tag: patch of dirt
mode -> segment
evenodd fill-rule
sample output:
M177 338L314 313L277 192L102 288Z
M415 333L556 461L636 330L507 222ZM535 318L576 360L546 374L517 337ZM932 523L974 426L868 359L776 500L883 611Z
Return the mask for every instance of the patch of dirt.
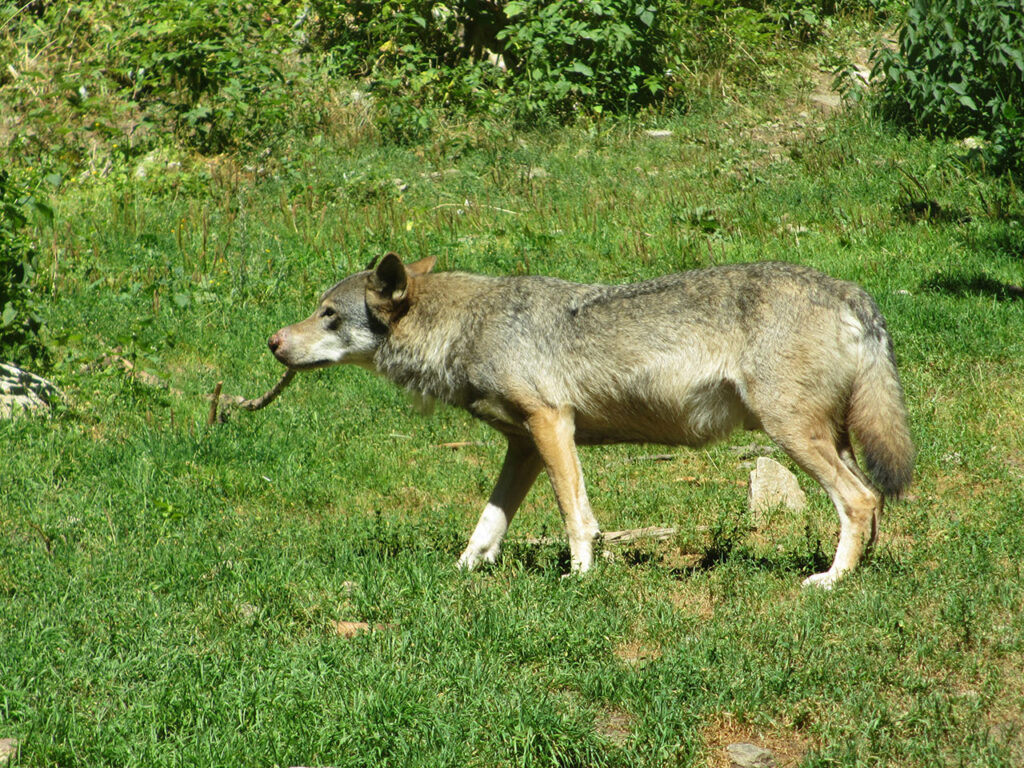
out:
M986 713L989 737L998 744L1006 747L1014 765L1024 765L1024 672L1024 653L1010 653L999 663L1004 671L1001 677L1005 684L1003 694Z
M702 588L698 590L691 587L676 589L668 596L674 607L681 612L693 615L700 619L709 620L713 618L715 608L712 596L708 589Z
M619 644L614 651L615 655L626 664L632 666L659 659L663 656L661 647L650 642L637 639L632 639Z
M600 712L595 718L595 732L602 737L619 748L625 744L632 732L633 718L628 712L615 708L610 708Z
M344 638L351 638L364 633L388 630L394 628L390 625L376 624L372 625L366 622L337 620L330 623L330 630L335 634Z
M833 86L837 76L832 72L815 68L807 73L811 89L783 101L773 116L748 127L747 135L750 141L763 147L765 152L764 159L769 162L788 161L791 148L822 133L828 119L845 108L842 96ZM855 51L851 61L852 76L866 85L870 79L869 49L860 48Z
M813 745L809 739L795 731L785 730L769 730L737 722L727 715L722 718L709 724L705 731L705 745L707 756L706 768L731 768L731 762L726 748L733 743L750 743L771 751L774 755L778 768L790 768L798 765Z

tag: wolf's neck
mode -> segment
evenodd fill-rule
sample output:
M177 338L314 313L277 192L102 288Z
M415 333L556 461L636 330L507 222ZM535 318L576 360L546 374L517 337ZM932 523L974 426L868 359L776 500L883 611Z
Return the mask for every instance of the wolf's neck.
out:
M418 287L416 298L406 314L391 329L387 339L378 350L374 362L378 372L398 384L428 399L438 399L450 404L464 407L470 395L466 364L476 333L476 317L472 308L473 298L481 286L478 277L444 273L423 281Z

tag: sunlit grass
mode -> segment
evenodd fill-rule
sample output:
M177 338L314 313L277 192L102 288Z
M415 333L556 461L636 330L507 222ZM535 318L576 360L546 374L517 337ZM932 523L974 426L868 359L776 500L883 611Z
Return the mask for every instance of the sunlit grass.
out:
M803 765L1015 765L1021 758L1024 641L1022 400L1024 305L997 290L1024 282L1019 212L992 216L989 184L934 146L889 135L850 117L786 138L772 157L750 133L773 108L751 103L662 120L673 136L657 140L629 127L508 138L485 134L423 152L356 144L331 152L297 145L262 182L164 180L159 195L144 184L107 182L64 193L44 278L56 379L68 396L55 416L0 423L0 736L22 741L16 765L403 765L717 765L728 738L758 740ZM442 268L620 282L723 261L781 259L806 263L867 286L889 319L919 453L917 481L906 501L886 509L879 546L861 570L830 594L799 590L799 582L832 556L836 526L828 501L802 476L811 504L801 515L776 514L767 530L749 530L741 434L725 446L649 462L647 447L593 448L582 452L592 502L605 529L673 524L675 540L631 546L584 579L565 579L566 547L530 541L562 535L551 492L542 482L527 499L497 566L468 576L453 566L498 472L502 440L464 414L443 408L427 421L413 414L402 393L359 369L304 374L271 408L207 427L205 394L220 380L226 393L252 395L267 388L281 372L263 345L275 328L307 315L321 289L387 249L411 259L435 253ZM910 174L954 217L908 219ZM349 639L335 633L337 621L367 622L376 629ZM122 358L167 384L158 386L122 371Z

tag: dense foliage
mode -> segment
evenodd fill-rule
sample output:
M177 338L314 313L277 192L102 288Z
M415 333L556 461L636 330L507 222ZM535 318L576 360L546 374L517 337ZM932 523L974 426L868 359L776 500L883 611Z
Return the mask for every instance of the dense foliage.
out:
M431 110L459 110L509 115L523 125L544 121L564 122L585 114L621 113L664 100L685 104L689 92L708 70L727 70L755 80L763 73L757 71L775 52L776 43L812 40L838 10L886 13L887 2L847 2L841 10L832 2L750 0L740 3L706 0L695 2L636 0L455 0L443 3L426 0L372 2L368 0L313 0L315 12L309 42L312 48L330 53L339 72L360 79L389 98L390 117L404 119L404 123L390 125L396 135L414 137L429 124Z
M437 3L427 0L408 2L348 2L344 0L317 0L316 44L334 52L339 70L350 77L368 77L374 87L390 94L414 98L418 105L456 105L469 110L512 111L521 118L555 117L564 118L583 111L621 110L653 101L665 92L673 77L668 32L679 20L678 4L629 0L581 1L577 0Z
M151 151L170 132L182 146L208 155L230 151L257 152L284 136L316 132L325 119L325 98L336 88L374 94L374 122L385 139L420 141L443 117L472 112L521 125L570 122L587 115L630 112L658 101L684 107L709 73L724 73L749 84L763 78L765 67L795 45L815 38L840 12L885 14L892 0L747 0L737 4L722 0L510 0L314 0L299 5L282 0L253 0L242 8L231 0L143 0L131 3L0 0L0 57L11 63L0 72L0 97L12 109L6 125L20 153L56 155L63 165L80 166L97 142L116 144L120 151L136 155Z
M39 359L45 352L37 333L42 323L38 311L38 301L32 290L36 271L37 254L25 233L29 211L34 210L45 217L53 215L46 204L24 193L14 182L7 171L0 170L0 361L24 362Z
M899 50L882 50L877 53L876 72L884 75L882 112L896 122L926 133L961 138L978 136L986 142L979 151L994 168L1024 171L1024 0L914 0L899 35Z
M292 48L286 5L276 0L256 0L239 13L238 4L227 0L146 0L130 3L83 2L73 3L0 3L0 56L11 62L0 77L0 96L24 121L14 125L18 147L33 154L45 148L71 164L80 164L91 139L115 142L123 150L147 151L160 140L152 135L171 132L182 145L207 153L256 147L291 121L300 121L306 111L294 99L302 83L294 72L286 76L282 53Z

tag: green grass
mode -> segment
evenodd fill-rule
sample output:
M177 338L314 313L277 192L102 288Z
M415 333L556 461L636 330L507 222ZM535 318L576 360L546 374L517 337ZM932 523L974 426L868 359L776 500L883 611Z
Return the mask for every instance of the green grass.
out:
M889 135L852 115L793 128L795 105L755 100L658 120L673 136L652 140L636 125L507 137L469 126L414 149L385 148L366 142L297 146L257 180L227 164L137 181L130 175L67 184L55 200L56 228L42 231L47 330L66 401L52 417L0 422L0 736L21 740L16 766L639 766L722 765L729 741L758 740L794 766L1011 766L1024 761L1024 438L1024 303L1007 297L1004 286L1024 284L1024 214L1018 189L977 175L955 160L955 148ZM884 309L896 346L920 459L909 499L886 510L880 544L865 566L831 593L799 590L800 580L831 561L837 525L825 495L801 475L811 506L803 515L775 514L767 532L748 529L740 435L728 444L651 463L647 446L586 449L583 460L593 504L605 530L661 524L680 528L674 541L628 547L583 579L565 579L567 548L526 539L562 534L552 494L544 481L528 497L496 567L466 575L453 567L496 476L503 449L500 438L462 413L441 408L430 420L413 415L401 392L357 369L304 374L270 408L208 428L203 394L223 379L225 393L255 395L281 372L263 345L273 330L308 314L319 291L388 248L410 259L436 253L442 269L541 273L582 280L626 281L721 261L782 259L804 263L864 284ZM103 361L117 353L170 385L162 389ZM378 629L349 639L336 634L337 621L366 621ZM944 213L921 220L908 205L925 197Z

